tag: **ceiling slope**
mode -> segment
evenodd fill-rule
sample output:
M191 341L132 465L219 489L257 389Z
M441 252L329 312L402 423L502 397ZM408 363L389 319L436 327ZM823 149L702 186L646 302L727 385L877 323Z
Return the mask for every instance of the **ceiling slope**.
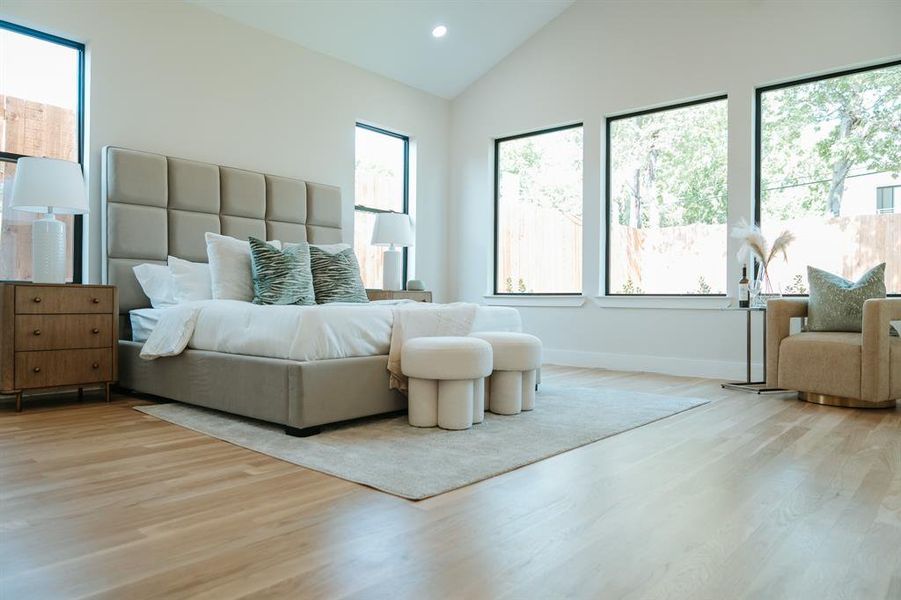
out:
M237 21L430 93L448 99L455 97L531 36L572 4L571 0L283 0L187 0L192 3ZM447 26L448 34L440 39L433 38L430 31L439 24Z

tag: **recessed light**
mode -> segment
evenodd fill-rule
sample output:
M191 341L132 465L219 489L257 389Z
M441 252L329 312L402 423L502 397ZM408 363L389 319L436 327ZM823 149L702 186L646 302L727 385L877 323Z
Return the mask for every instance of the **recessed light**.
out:
M447 33L447 27L443 25L437 25L432 31L432 35L436 38L440 38L444 37Z

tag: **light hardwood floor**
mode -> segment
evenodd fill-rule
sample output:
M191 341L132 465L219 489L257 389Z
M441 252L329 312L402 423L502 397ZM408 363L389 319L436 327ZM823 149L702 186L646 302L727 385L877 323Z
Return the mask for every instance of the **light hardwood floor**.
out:
M112 598L533 598L850 599L901 598L901 409L870 411L822 407L790 399L722 391L716 381L571 368L546 368L544 383L629 389L714 399L710 404L418 504L289 464L165 423L130 408L145 401L119 396L111 403L27 403L22 415L0 406L0 599L93 597Z

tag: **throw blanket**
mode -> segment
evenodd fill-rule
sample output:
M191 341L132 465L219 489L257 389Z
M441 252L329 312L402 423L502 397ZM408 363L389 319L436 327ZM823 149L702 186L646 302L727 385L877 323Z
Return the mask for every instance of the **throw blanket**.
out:
M193 334L200 308L189 303L168 309L155 327L142 347L139 357L145 360L152 360L162 357L178 355L185 349Z
M404 343L408 340L418 337L449 336L467 336L472 332L473 324L476 315L477 305L468 303L437 304L416 303L399 305L395 308L388 362L390 377L389 388L407 392L407 377L403 375L401 364L401 351Z

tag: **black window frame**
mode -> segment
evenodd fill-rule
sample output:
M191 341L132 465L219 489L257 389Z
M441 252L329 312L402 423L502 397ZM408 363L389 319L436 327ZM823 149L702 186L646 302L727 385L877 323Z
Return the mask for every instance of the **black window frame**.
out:
M728 94L717 95L694 100L686 101L659 107L606 117L605 122L605 204L604 261L605 267L604 280L604 296L620 298L663 297L710 298L722 298L727 297L728 293L708 294L660 293L623 294L610 292L610 229L611 221L610 217L611 199L611 170L612 164L611 155L611 124L616 121L661 112L680 109L703 104L725 100L728 104Z
M492 277L493 285L493 295L498 296L516 297L545 296L583 296L584 290L573 292L526 292L522 293L510 292L500 292L498 286L498 263L500 235L499 210L499 148L501 143L519 139L578 128L584 128L583 122L569 124L542 129L494 139L494 216L494 240L493 273ZM583 165L584 163L584 136L583 138Z
M897 66L901 66L901 60L895 60L873 65L842 70L828 73L755 88L754 119L754 222L757 227L761 227L761 201L762 183L761 178L762 160L762 115L761 106L763 93L829 79L842 77L864 72ZM754 258L752 273L756 275L759 268L759 262ZM782 295L788 297L808 297L810 294L789 294L783 293ZM901 297L901 294L889 293L886 297Z
M85 44L2 20L0 20L0 28L9 31L73 49L77 51L78 58L76 119L77 135L77 162L84 170L84 135L85 81ZM78 214L74 216L73 233L73 283L80 284L83 280L83 215ZM0 151L0 161L12 163L17 162L19 158L30 157L29 155Z
M409 215L409 182L410 160L410 137L405 135L378 127L361 122L356 122L355 127L360 128L399 139L403 141L404 162L403 177L403 210L401 214L405 214ZM397 211L388 210L365 206L357 203L355 197L354 213L358 211L378 214L379 213L396 213ZM408 276L408 248L403 246L402 253L402 268L403 288L406 289L406 284Z

